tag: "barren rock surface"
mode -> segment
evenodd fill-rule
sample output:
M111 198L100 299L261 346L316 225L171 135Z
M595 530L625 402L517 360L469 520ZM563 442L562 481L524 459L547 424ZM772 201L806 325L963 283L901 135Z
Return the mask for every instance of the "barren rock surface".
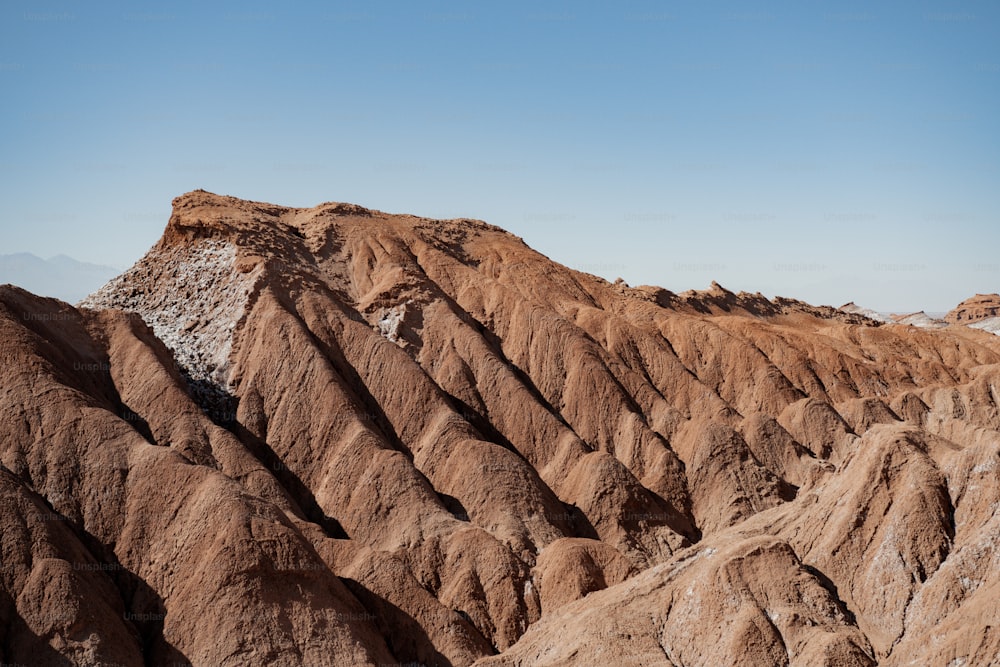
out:
M196 191L178 198L163 238L137 265L75 308L10 286L0 288L0 352L6 372L0 385L0 662L25 664L368 665L994 665L1000 652L1000 338L977 328L892 326L854 312L712 288L677 294L655 287L631 287L559 266L501 229L476 220L431 220L334 203L295 210Z
M892 319L894 323L902 325L908 325L921 328L944 328L948 323L946 320L933 317L922 311L903 315L893 315Z
M849 302L838 309L841 311L865 316L873 320L885 323L886 322L892 322L891 318L871 309L860 306L853 302Z
M948 322L969 324L1000 317L1000 294L978 294L964 301L944 317Z

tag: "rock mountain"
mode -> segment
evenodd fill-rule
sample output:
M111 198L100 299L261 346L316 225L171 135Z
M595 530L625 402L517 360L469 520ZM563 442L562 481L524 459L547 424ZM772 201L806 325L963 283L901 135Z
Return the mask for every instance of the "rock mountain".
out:
M473 220L431 220L333 203L297 210L196 191L178 198L163 238L133 267L76 307L8 286L0 288L0 495L0 662L37 665L669 665L680 667L731 665L1000 665L1000 337L961 324L933 329L882 323L859 314L723 289L681 293L611 282L555 264L501 229Z

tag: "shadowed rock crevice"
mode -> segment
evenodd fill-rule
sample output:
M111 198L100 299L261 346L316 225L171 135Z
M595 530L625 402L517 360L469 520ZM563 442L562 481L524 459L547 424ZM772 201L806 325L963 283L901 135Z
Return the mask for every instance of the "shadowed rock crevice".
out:
M333 539L349 539L348 535L341 524L334 518L326 514L307 485L286 465L266 441L258 437L238 422L234 420L227 425L229 429L270 472L287 492L301 510L304 517L321 528L326 537Z
M94 535L70 523L81 542L87 549L94 561L75 565L84 571L92 571L110 580L116 589L124 606L123 618L127 625L131 626L140 639L145 664L174 664L185 665L191 663L178 649L164 638L164 628L167 612L164 599L137 574L123 565L114 550L114 545L105 544Z
M484 439L500 446L516 455L525 461L523 454L502 434L497 429L490 421L477 410L457 397L446 393L445 396L452 406L455 412L459 415L482 435Z
M387 644L394 655L402 664L425 665L439 665L443 667L455 667L455 663L435 649L435 643L417 620L405 611L384 598L368 590L357 582L347 579L345 583L363 605L369 618L388 639ZM480 656L493 655L497 652L462 612L451 611L445 634L472 646Z
M187 385L191 398L214 423L223 427L229 427L235 422L239 403L239 399L224 388L211 381L203 379L196 379L189 373L181 369L181 373Z
M836 584L825 575L822 571L815 567L807 564L803 564L803 568L817 580L823 588L829 592L833 601L837 604L839 609L848 623L852 625L857 625L857 620L855 615L848 607L839 594Z

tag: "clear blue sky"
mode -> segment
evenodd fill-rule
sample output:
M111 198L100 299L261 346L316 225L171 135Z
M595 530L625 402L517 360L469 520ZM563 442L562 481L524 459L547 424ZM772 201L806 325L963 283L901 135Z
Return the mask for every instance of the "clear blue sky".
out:
M0 253L66 254L91 262L127 267L157 240L166 222L172 197L196 188L293 206L347 200L383 210L439 217L478 217L507 228L555 260L601 275L680 290L706 287L713 278L731 289L786 295L835 306L850 300L881 310L946 310L968 295L1000 290L1000 8L995 1L746 3L742 2L568 2L160 3L5 0L0 18Z

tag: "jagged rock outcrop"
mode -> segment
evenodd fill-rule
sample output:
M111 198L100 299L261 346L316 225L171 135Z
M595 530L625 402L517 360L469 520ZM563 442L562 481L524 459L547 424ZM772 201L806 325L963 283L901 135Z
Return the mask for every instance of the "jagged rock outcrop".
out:
M838 310L848 313L860 315L876 321L885 323L892 321L891 318L871 309L860 306L852 302L842 305Z
M30 663L198 664L655 665L987 665L997 654L998 530L1000 435L1000 340L982 330L883 326L863 314L725 290L681 293L609 282L553 263L498 227L474 220L437 221L333 203L295 210L197 191L178 198L163 238L135 266L75 308L10 287L0 287L0 354L7 372L0 386L0 493L3 497L0 661Z
M952 323L963 324L995 334L1000 335L1000 295L994 294L978 294L962 302L945 316L945 320Z
M1000 317L1000 294L978 294L960 303L955 309L945 315L945 320L949 322L966 324L992 318Z

